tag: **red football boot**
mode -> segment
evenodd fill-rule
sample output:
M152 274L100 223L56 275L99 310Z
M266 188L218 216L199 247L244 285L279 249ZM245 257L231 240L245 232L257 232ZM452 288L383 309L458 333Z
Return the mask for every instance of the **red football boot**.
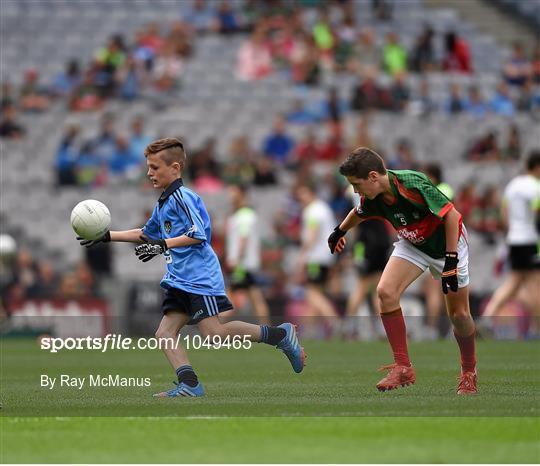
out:
M469 371L460 373L458 385L457 390L457 395L474 395L478 393L477 384L477 374L476 370L473 372Z
M383 391L392 390L397 388L410 385L415 383L416 379L415 369L411 366L405 366L394 364L380 367L379 371L389 370L389 373L382 380L378 382L376 386L379 391Z

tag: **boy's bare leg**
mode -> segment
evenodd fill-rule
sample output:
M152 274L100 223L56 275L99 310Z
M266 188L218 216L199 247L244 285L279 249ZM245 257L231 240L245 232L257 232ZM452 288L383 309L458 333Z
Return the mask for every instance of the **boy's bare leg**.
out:
M160 339L167 339L162 342L161 341L160 346L171 365L175 370L182 366L190 364L187 354L183 347L176 342L178 333L183 326L186 325L190 318L187 314L179 312L172 312L170 311L164 315L155 334L156 338Z
M486 307L482 317L490 318L495 316L503 305L513 296L517 293L525 278L523 273L511 271L500 287L495 291Z
M211 316L200 321L198 325L201 333L204 337L208 336L212 337L217 336L224 340L228 336L232 337L237 336L247 336L250 341L255 342L261 342L261 326L237 320L228 322L221 322L220 317L216 316Z
M407 336L405 322L400 305L400 297L406 288L424 272L421 268L400 257L392 256L388 261L377 288L377 295L380 303L381 317L394 357L394 364L382 368L390 371L377 385L378 390L384 391L415 383L416 376L408 355Z
M453 326L455 338L458 343L461 355L461 373L457 393L461 395L477 394L476 356L475 349L475 326L470 312L469 299L469 288L467 285L456 292L450 291L445 297L447 311Z

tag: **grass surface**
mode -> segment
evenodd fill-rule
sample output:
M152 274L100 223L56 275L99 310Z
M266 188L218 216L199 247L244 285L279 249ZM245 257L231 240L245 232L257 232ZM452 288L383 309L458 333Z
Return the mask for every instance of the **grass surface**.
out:
M159 351L119 351L104 353L88 351L68 351L52 354L40 350L34 340L4 340L1 344L2 379L1 462L404 462L540 462L540 428L538 420L540 376L539 344L530 342L478 342L480 393L477 397L457 397L455 393L459 351L453 341L411 344L411 354L417 370L417 385L381 395L373 387L381 376L374 369L391 360L386 343L305 342L309 365L301 375L294 375L285 356L265 345L255 345L252 350L202 350L189 352L207 393L204 399L153 399L150 394L171 387L172 371ZM45 389L40 387L40 374L57 377L61 374L88 378L89 374L119 374L126 377L150 377L152 387L97 387Z

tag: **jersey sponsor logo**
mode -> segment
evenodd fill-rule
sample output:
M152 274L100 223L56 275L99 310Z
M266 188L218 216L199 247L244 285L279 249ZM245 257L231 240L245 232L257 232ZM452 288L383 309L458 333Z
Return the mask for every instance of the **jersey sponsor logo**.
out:
M164 223L164 228L166 233L169 235L172 229L172 225L170 221L166 220Z
M418 229L410 230L409 230L405 228L398 230L399 236L409 241L410 243L415 244L419 244L424 242L426 238L422 235L421 235Z

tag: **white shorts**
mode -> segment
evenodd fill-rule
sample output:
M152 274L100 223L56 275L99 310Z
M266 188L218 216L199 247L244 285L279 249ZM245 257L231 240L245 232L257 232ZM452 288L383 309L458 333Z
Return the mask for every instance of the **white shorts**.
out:
M429 269L432 275L436 279L440 279L445 263L445 258L437 259L432 258L415 247L408 241L404 239L399 239L394 245L394 249L391 256L399 257L412 263L418 267L423 271ZM462 225L462 233L459 238L457 247L458 259L457 278L458 276L458 288L466 287L469 283L469 272L468 267L469 257L468 238L466 229Z

